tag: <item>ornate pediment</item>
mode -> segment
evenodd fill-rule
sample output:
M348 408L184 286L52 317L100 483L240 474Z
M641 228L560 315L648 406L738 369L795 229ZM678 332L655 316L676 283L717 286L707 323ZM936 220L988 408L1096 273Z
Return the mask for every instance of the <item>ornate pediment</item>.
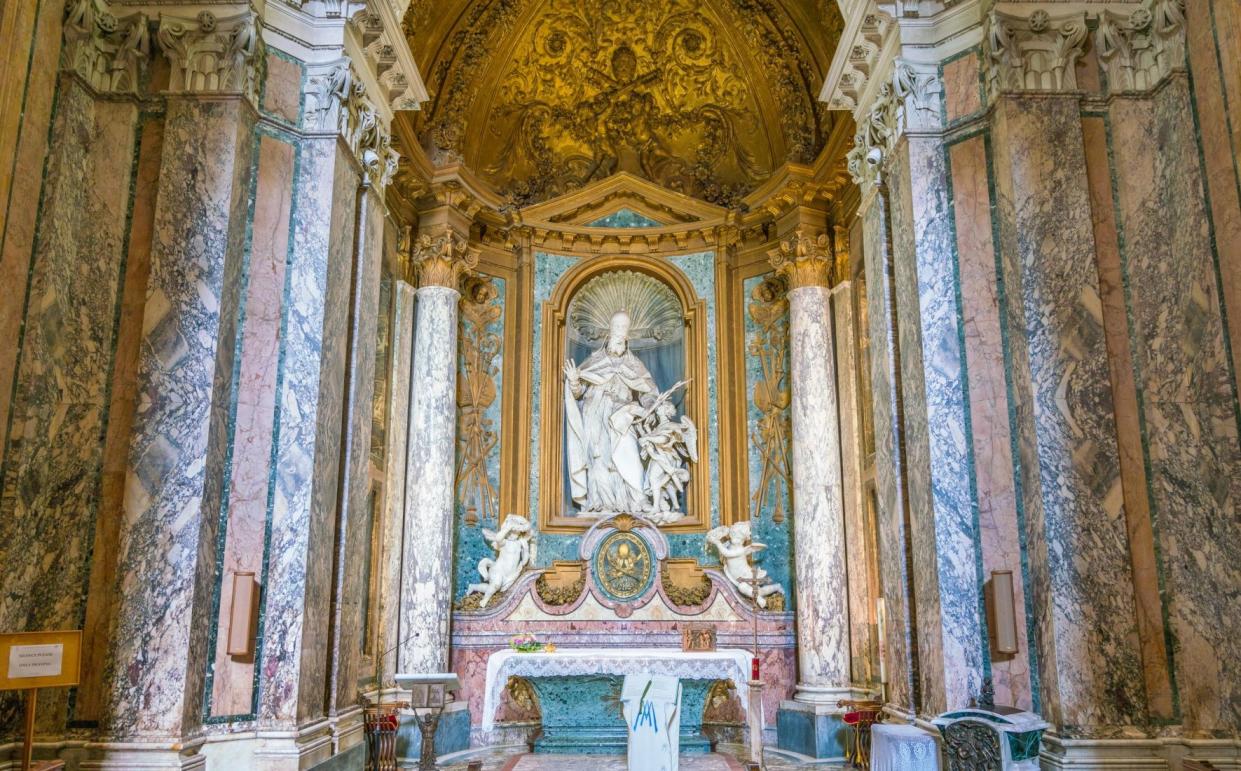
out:
M679 226L691 223L720 221L726 216L727 210L683 194L670 191L633 174L622 172L544 203L527 206L520 210L522 220L527 223L554 223L558 225L589 227L633 227L605 222L608 217L623 212L629 212L650 223L653 228Z

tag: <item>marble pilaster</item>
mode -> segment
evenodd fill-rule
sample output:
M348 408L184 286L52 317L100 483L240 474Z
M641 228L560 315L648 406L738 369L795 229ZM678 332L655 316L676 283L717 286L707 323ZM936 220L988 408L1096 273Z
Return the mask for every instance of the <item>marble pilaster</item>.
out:
M899 141L888 163L891 225L904 418L912 583L916 606L920 713L933 714L967 705L978 694L989 667L982 596L981 565L968 406L959 291L954 266L956 256L951 224L945 158L938 138L910 134Z
M383 555L379 563L379 658L380 687L389 686L396 671L399 622L401 568L406 494L406 471L411 399L411 385L414 339L415 288L405 280L394 280L391 342L389 360L391 374L388 391L388 429L386 446L385 493L382 511L384 539Z
M894 270L889 230L888 197L886 190L875 190L861 206L868 328L871 353L870 359L875 438L875 484L877 504L878 554L883 604L879 643L888 701L908 709L917 703L913 661L916 650L916 630L912 629L910 584L908 500L904 466L903 404L900 394L901 357L899 345Z
M127 223L139 130L138 107L131 101L103 101L76 76L63 75L51 133L40 223L36 235L28 281L15 282L6 292L5 303L20 307L26 294L25 332L10 346L19 352L10 423L0 475L0 556L11 588L0 601L0 628L15 631L80 627L86 605L81 589L87 582L92 563L93 536L99 516L105 458L102 437L109 418L119 310L127 268ZM40 700L41 726L57 730L67 718L68 693L54 690ZM6 695L1 719L18 714L16 695Z
M125 519L120 533L116 631L112 645L105 721L109 738L163 747L151 756L157 768L193 766L178 748L199 730L216 534L224 467L235 335L241 297L254 109L240 97L169 96L138 377L139 406L134 420L124 501ZM105 745L94 768L116 768Z
M1235 515L1241 500L1241 447L1238 442L1238 415L1215 252L1204 234L1212 231L1202 180L1208 169L1200 163L1193 122L1186 118L1191 98L1187 78L1178 72L1146 98L1114 100L1109 107L1118 226L1123 235L1121 260L1129 311L1132 350L1149 463L1150 504L1163 574L1134 577L1157 585L1168 597L1166 622L1173 640L1174 687L1186 730L1217 733L1241 731L1241 642L1218 621L1233 612L1227 598L1241 582L1241 520Z
M335 135L304 139L299 150L299 174L293 187L292 254L286 276L284 359L277 397L278 423L273 452L274 470L263 633L259 654L264 662L257 710L260 726L293 727L325 715L324 684L328 676L330 643L328 633L332 588L333 533L338 497L351 280L361 169Z
M363 561L357 556L370 553L366 543L371 537L367 509L370 490L369 473L376 359L377 317L383 244L384 212L381 193L368 183L359 194L361 199L352 269L348 347L344 399L345 417L340 476L343 485L338 492L336 531L336 558L331 649L332 672L329 687L328 713L335 716L357 703L361 648L361 614L364 592L362 585Z
M1007 299L1002 320L1010 332L1014 422L1030 552L1030 571L1044 715L1060 725L1096 731L1141 720L1145 701L1113 408L1079 110L1075 98L1004 96L997 103L993 120L1000 273Z
M799 671L795 700L809 704L833 705L851 693L850 648L847 619L849 614L839 427L830 289L831 251L828 236L811 237L800 231L771 254L773 265L789 277L790 344L793 508Z
M457 406L456 401L459 277L478 263L478 251L468 245L463 237L450 230L434 235L422 233L414 244L412 258L418 276L412 373L410 380L410 413L406 479L406 514L404 530L404 569L401 579L401 596L398 671L413 673L445 672L448 666L449 630L452 582L451 553L454 504Z

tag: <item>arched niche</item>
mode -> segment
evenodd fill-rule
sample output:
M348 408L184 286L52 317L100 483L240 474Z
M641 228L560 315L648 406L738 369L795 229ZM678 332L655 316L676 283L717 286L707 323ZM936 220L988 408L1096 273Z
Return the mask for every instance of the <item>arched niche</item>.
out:
M612 272L629 271L651 277L665 285L677 299L684 319L683 352L683 373L691 381L685 386L683 409L698 429L697 444L699 462L690 466L691 477L684 496L686 517L661 527L665 530L676 532L706 531L710 521L710 476L712 459L709 450L708 344L706 303L697 294L688 278L675 266L663 259L640 256L600 256L584 259L564 274L543 307L541 320L543 324L540 423L539 494L538 505L541 532L577 533L588 529L597 520L589 516L574 516L576 510L565 492L565 452L563 382L561 364L568 355L570 310L575 296L594 279ZM667 389L673 382L661 382L659 374L652 372L660 389Z

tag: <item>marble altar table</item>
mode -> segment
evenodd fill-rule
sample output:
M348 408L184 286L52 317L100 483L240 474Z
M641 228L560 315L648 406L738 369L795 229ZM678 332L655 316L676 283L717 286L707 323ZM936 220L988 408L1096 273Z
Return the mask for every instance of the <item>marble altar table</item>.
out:
M543 723L542 735L535 742L535 752L602 754L624 754L628 740L626 726L620 710L620 696L624 674L666 675L680 679L683 689L680 734L681 753L709 752L711 744L702 733L702 716L709 687L718 679L732 682L745 710L751 652L737 649L701 652L646 648L642 649L559 649L553 653L523 653L512 650L495 651L488 659L481 730L488 732L494 729L496 711L509 678L515 676L529 680L538 697Z

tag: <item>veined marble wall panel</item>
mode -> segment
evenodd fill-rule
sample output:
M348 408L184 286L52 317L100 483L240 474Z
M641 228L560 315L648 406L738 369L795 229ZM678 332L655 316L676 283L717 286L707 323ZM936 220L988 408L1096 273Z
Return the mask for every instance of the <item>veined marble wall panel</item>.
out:
M323 685L327 679L333 530L337 503L350 282L354 248L354 228L360 172L343 143L332 137L302 140L298 149L291 214L292 244L284 285L283 359L279 373L268 558L259 652L261 668L259 718L263 724L291 726L325 714Z
M1229 619L1237 610L1227 599L1241 584L1241 447L1238 443L1238 411L1214 253L1194 125L1184 118L1191 99L1186 79L1175 75L1149 99L1115 100L1110 107L1118 224L1123 235L1122 264L1128 294L1135 364L1149 454L1154 523L1163 562L1168 618L1174 642L1175 680L1186 730L1213 732L1241 731L1241 644Z
M1106 120L1104 115L1083 115L1082 124L1102 310L1110 370L1129 554L1134 584L1136 620L1141 646L1148 712L1151 717L1166 720L1175 719L1176 713L1155 543L1147 470L1147 455L1129 329L1130 322L1120 252L1120 242Z
M947 170L942 146L935 139L909 138L896 150L889 173L892 207L892 226L904 404L913 583L917 617L922 713L935 713L967 705L978 693L990 669L982 602L981 561L973 472L967 378L954 239L946 186Z
M137 375L148 279L154 214L163 147L163 117L156 115L140 116L140 137L129 230L123 290L111 384L111 398L103 449L103 472L90 566L91 573L83 626L84 633L83 672L96 674L84 678L77 691L73 713L74 720L98 720L106 686L104 676L115 611L114 587L117 573L117 545L123 517L123 501L128 452L137 403Z
M0 303L0 340L20 341L38 216L55 94L57 88L64 8L62 4L45 0L38 3L7 3L2 16L14 13L12 32L7 28L3 31L18 48L7 50L5 76L7 81L0 106L0 128L6 132L0 138L4 174L0 174L0 211L0 285L14 292L14 300ZM20 344L0 346L0 432L0 463L7 450L7 432L11 421L10 406L20 349ZM20 15L33 12L33 34L23 34ZM21 82L20 89L9 84Z
M229 657L227 649L233 583L238 572L250 572L262 581L265 554L277 377L280 355L286 260L289 249L289 227L294 161L294 147L269 135L259 135L248 266L233 411L228 490L221 507L220 537L223 550L214 582L217 611L213 639L213 665L208 672L207 700L211 716L244 715L252 712L255 671L254 662Z
M404 281L394 280L388 414L389 428L386 447L385 496L383 511L379 586L378 619L379 638L378 649L380 657L378 665L383 685L388 685L396 671L401 568L404 533L406 475L406 456L409 430L415 301L414 288Z
M1030 547L1030 568L1041 669L1039 680L1044 715L1068 732L1131 724L1142 719L1145 703L1109 376L1078 105L1075 98L1004 98L996 108L993 130L1001 260L1011 354L1022 490Z
M334 629L336 633L331 652L334 674L329 711L335 713L357 703L357 683L361 666L362 603L366 600L362 578L372 536L369 497L369 475L376 358L377 325L385 214L382 193L369 186L360 194L366 198L359 249L354 267L356 294L354 302L352 363L347 364L346 398L350 401L344 408L349 410L344 502L345 510L339 514L340 546Z
M877 680L878 670L871 644L874 619L874 599L870 579L870 563L875 554L867 522L865 492L861 477L864 463L861 413L870 406L862 403L858 385L858 367L862 365L856 343L855 331L854 292L865 286L847 279L832 288L832 309L841 441L842 488L850 645L850 676L853 683L873 683Z
M496 295L473 315L466 307L473 300L467 296L462 298L458 334L458 416L457 438L454 565L454 598L465 595L468 584L482 580L477 571L479 560L495 557L495 553L483 538L481 528L498 529L500 520L510 512L526 516L526 512L496 511L488 517L486 498L497 504L501 481L501 451L503 442L501 410L506 367L505 328L508 318L506 303L507 282L503 277L486 275ZM462 406L463 396L471 402L481 403L472 407Z
M992 653L991 672L997 703L1033 710L1035 696L1032 681L1032 654L1026 602L1026 559L1022 517L1016 487L1018 479L1011 431L1007 349L1000 322L1001 285L997 284L996 237L992 213L993 201L985 136L977 135L948 146L952 185L966 358L968 363L970 410L978 492L980 534L985 581L996 570L1013 571L1018 653L1009 654Z
M200 723L216 533L215 515L220 504L236 322L241 300L246 215L254 116L248 104L239 99L202 100L185 97L168 98L163 165L157 204L139 378L139 401L125 494L126 521L121 534L117 626L110 669L108 724L113 738L182 736Z
M1194 107L1193 118L1199 134L1207 196L1227 312L1233 372L1241 372L1241 6L1231 0L1186 0L1186 31Z
M103 472L103 443L111 400L110 387L125 266L138 114L135 104L99 102L77 81L67 77L60 92L29 284L29 300L0 490L0 556L9 589L0 600L0 628L15 631L81 627ZM48 726L59 730L65 717L67 691L50 692L42 707ZM4 724L17 717L16 699L5 699Z
M889 224L885 192L876 192L862 208L863 234L870 343L875 441L875 483L877 506L881 593L884 601L883 630L879 641L884 679L888 685L888 701L915 710L918 700L912 658L917 651L912 624L906 510L902 418L900 411L900 362L894 269L889 241Z
M768 297L764 289L784 286L784 282L773 281L774 271L744 279L741 285L744 311L745 357L746 438L750 497L748 504L754 540L768 545L762 567L784 587L787 599L793 597L790 569L793 557L791 531L792 522L791 455L792 430L788 399L791 392L788 325L788 302L786 294Z
M537 252L534 256L534 268L532 322L534 328L532 338L532 377L530 407L532 414L530 422L531 432L530 505L531 520L537 530L538 497L541 481L538 475L539 469L540 443L547 440L540 435L542 400L540 371L542 366L543 332L541 319L543 305L547 302L560 278L576 264L577 260L571 257ZM558 540L540 537L539 566L547 566L555 559L577 559L569 539ZM553 557L552 550L559 550Z
M687 277L706 307L707 371L701 374L687 373L692 377L706 377L708 385L708 419L709 443L707 456L700 458L697 473L708 473L710 477L710 504L709 527L715 527L720 523L719 504L720 498L719 475L720 462L719 441L718 358L716 327L717 321L717 300L715 262L715 252L710 251L670 257L668 261L677 266ZM670 554L674 556L699 557L703 555L704 534L668 533ZM770 572L781 569L773 558L762 563Z

